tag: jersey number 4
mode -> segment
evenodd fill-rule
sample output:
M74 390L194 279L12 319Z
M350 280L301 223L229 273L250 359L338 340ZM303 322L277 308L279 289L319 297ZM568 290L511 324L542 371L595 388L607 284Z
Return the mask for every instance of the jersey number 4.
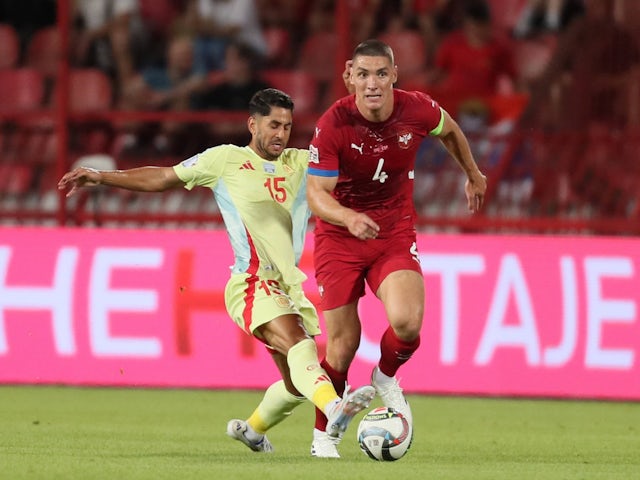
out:
M384 183L388 177L388 175L382 170L384 163L384 158L380 158L375 172L372 178L372 180L376 180L380 182L380 183Z
M276 202L281 203L285 202L287 197L287 193L282 183L287 179L284 177L270 177L265 180L264 186L268 189L270 195Z

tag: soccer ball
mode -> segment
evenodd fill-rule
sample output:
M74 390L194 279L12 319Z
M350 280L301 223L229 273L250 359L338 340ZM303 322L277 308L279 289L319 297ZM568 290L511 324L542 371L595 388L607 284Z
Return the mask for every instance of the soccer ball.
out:
M383 407L378 407L365 415L359 424L357 431L357 437L360 449L373 460L384 461L394 461L403 457L411 446L413 435L413 427L403 414L391 408Z

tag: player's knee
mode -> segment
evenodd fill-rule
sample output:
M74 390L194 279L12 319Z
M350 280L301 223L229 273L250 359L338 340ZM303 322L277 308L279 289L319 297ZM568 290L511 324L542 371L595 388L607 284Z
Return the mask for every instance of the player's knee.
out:
M349 338L343 338L338 341L334 341L327 344L327 351L326 356L330 365L338 371L346 371L353 360L354 359L359 346L359 338L355 339Z
M405 317L402 319L390 322L394 332L398 338L406 342L411 342L419 337L422 325L422 317L415 316L413 317Z

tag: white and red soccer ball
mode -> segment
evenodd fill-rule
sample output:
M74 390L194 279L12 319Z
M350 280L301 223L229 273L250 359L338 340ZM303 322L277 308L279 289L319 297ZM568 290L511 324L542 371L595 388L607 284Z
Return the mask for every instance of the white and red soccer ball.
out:
M375 461L394 461L403 457L411 446L413 435L412 423L401 413L391 408L383 407L378 407L366 414L361 421L357 430L358 443L362 451Z

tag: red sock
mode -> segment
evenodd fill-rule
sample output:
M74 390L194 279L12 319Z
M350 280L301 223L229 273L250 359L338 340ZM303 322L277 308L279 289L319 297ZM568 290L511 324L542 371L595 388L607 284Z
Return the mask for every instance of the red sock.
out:
M379 366L381 372L390 377L394 376L401 365L407 362L420 345L420 339L419 335L414 341L406 342L398 338L392 328L389 326L383 335L380 343L381 355Z
M325 357L320 364L325 370L331 379L338 395L342 396L346 385L348 372L338 372L330 366ZM316 415L315 428L322 431L326 431L327 419L323 412L316 407Z

